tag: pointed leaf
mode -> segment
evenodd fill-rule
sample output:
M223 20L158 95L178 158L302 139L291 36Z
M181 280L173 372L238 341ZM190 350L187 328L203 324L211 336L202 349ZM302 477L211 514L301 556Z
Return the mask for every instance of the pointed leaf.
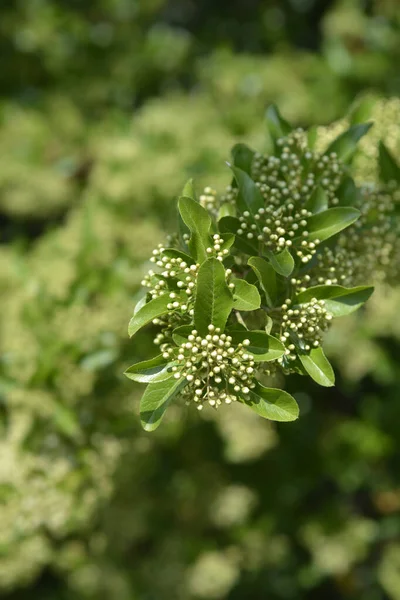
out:
M281 342L276 338L263 331L248 331L244 329L238 330L236 325L234 330L229 329L229 334L235 344L242 343L246 338L251 342L245 349L254 356L255 362L266 362L274 360L281 357L284 354L285 348Z
M211 219L207 211L198 203L192 199L187 197L180 197L178 203L178 208L184 223L189 229L191 233L191 238L188 245L192 256L200 263L204 261L207 257L206 249L211 246L210 230L211 226Z
M259 292L255 286L242 279L234 279L233 282L235 285L234 293L233 294L234 302L233 309L241 311L251 311L259 309L261 305L261 300Z
M193 329L193 325L183 325L176 328L175 328L172 334L173 341L179 346L188 341L188 337L191 333Z
M147 431L154 431L159 425L172 399L179 393L180 393L187 383L186 379L175 380L175 377L164 381L149 384L146 389L140 403L140 415L142 427Z
M147 295L145 294L136 304L134 308L133 315L136 315L141 308L146 304L147 300Z
M210 258L203 263L199 270L197 280L197 288L194 309L194 317L195 327L201 336L207 334L209 325L213 325L223 331L225 327L228 317L233 307L233 297L227 285L226 280L225 270L221 262L214 258Z
M352 126L346 131L341 134L330 144L325 153L328 155L334 151L343 162L348 162L353 156L356 150L358 141L368 132L372 125L372 123L365 123L361 124L357 124Z
M133 315L128 327L128 333L131 338L136 332L154 319L168 312L167 306L170 302L169 295L165 294L150 301L139 309L137 313Z
M306 203L305 208L312 212L314 214L322 212L328 210L328 197L325 191L321 186L317 186Z
M280 422L288 422L296 420L299 415L299 408L295 399L285 391L274 388L267 388L258 383L256 388L249 393L250 399L246 404L260 416L267 419Z
M250 267L251 267L256 275L265 294L267 305L271 307L275 305L277 293L276 273L272 265L262 258L257 256L249 258L248 263Z
M267 251L266 254L267 257L272 266L277 273L286 277L290 276L294 268L294 260L289 250L286 247L283 251L278 254L275 254L271 251Z
M273 140L275 141L279 138L286 137L290 133L292 129L290 125L281 115L279 111L275 105L270 105L266 112L266 120L268 129Z
M147 383L161 381L171 378L173 374L171 369L172 363L168 363L162 355L159 355L149 360L140 362L133 365L124 372L125 376L137 382L143 383Z
M246 145L242 143L238 143L232 148L231 153L233 161L234 166L238 167L249 175L251 175L251 169L254 156L255 152Z
M308 302L313 298L320 300L325 300L325 307L334 317L345 316L355 311L363 305L370 297L374 290L373 286L360 286L352 288L347 288L337 285L323 285L311 287L304 291L299 293L296 298L296 303L300 303Z
M337 190L336 195L339 200L339 204L345 207L351 206L355 206L359 199L360 192L355 183L352 177L347 174L343 177L342 181Z
M312 241L316 239L323 241L331 237L346 228L357 220L361 214L357 209L350 207L335 207L314 215L309 218L307 227L309 232L308 240Z
M230 166L233 172L238 186L238 194L237 203L241 211L248 211L252 214L256 214L260 208L264 207L265 201L259 189L251 178L246 172L239 168L234 166Z
M379 142L379 162L380 178L383 182L388 183L394 181L400 184L400 167L383 142Z
M315 381L320 385L326 387L330 387L334 385L335 381L335 376L331 365L320 346L312 349L308 354L298 354L299 358L304 368L314 381Z
M231 233L235 235L234 245L237 249L246 254L252 255L258 253L256 246L251 242L254 240L248 240L244 234L238 236L237 232L240 228L241 223L238 218L227 216L221 219L218 224L221 233Z
M193 258L189 255L182 251L174 248L165 248L163 252L163 254L164 254L170 258L178 258L185 262L189 265L193 264L194 262Z

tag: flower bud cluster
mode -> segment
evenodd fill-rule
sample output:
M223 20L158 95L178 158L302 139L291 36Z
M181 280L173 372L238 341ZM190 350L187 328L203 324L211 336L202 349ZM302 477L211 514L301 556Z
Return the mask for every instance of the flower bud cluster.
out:
M331 247L326 246L317 258L317 266L310 271L311 285L322 284L326 285L337 284L348 286L358 285L370 281L396 281L400 274L399 270L400 248L400 228L395 217L396 206L400 201L400 189L375 190L366 187L361 189L360 200L357 207L361 212L361 216L353 225L342 232L335 240L335 245Z
M210 187L206 187L203 192L199 197L199 201L202 206L212 214L216 214L217 210L217 194L216 190L215 190Z
M317 186L321 186L327 194L330 206L338 203L337 190L341 182L344 169L343 165L335 152L325 155L312 150L308 146L306 135L302 129L297 129L287 136L277 140L277 156L264 156L258 153L255 154L252 167L252 176L255 181L266 186L264 194L270 195L270 189L276 189L281 192L280 203L289 198L300 206L304 205Z
M240 227L237 231L238 235L245 235L247 239L251 240L256 239L262 246L262 250L265 248L274 252L279 252L286 248L293 248L296 254L303 263L307 263L316 252L316 248L319 242L318 240L308 241L309 232L307 230L307 219L313 214L305 208L297 210L292 202L279 206L273 201L271 204L267 204L265 208L260 208L257 213L253 216L246 210L239 218L240 222ZM260 186L261 189L266 186Z
M229 249L224 246L225 242L223 238L218 234L214 234L212 240L213 245L207 248L206 250L208 257L214 257L221 262L226 258L229 253Z
M209 333L204 337L200 336L196 330L192 330L187 342L183 342L179 347L170 343L162 344L160 348L164 358L174 363L172 370L176 379L186 379L187 385L181 393L187 404L194 402L200 411L206 401L210 406L217 407L223 403L228 404L248 394L255 386L255 363L253 357L245 348L251 343L246 339L236 345L232 344L232 337L228 334L223 334L219 328L209 325Z
M309 351L314 347L319 347L323 334L329 326L333 316L327 311L324 301L313 298L308 302L293 306L291 300L287 299L281 308L282 310L281 331L280 338L285 345L286 349L285 353L278 361L284 367L291 364L288 362L295 360L297 350Z

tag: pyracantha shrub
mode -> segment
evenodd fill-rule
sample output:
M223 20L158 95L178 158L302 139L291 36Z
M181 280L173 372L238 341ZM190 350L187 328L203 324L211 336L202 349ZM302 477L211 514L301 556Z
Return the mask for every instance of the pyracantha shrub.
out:
M234 180L221 196L208 187L197 201L191 181L187 183L178 202L178 232L164 245L160 244L150 260L154 265L142 282L147 291L137 305L129 325L129 335L133 336L145 325L152 323L159 328L154 341L160 350L155 358L131 366L125 373L132 380L148 384L141 401L140 411L143 428L150 431L158 426L170 402L176 398L201 410L207 404L214 407L238 401L247 405L261 416L276 421L295 421L299 412L295 399L285 391L264 385L276 380L276 375L296 373L307 375L322 386L334 386L334 372L322 349L322 338L334 318L347 315L359 308L373 292L372 282L392 263L398 249L395 221L396 206L399 201L399 168L387 151L381 151L382 184L357 187L351 176L351 162L360 141L372 124L356 124L340 135L322 152L315 150L315 131L293 130L273 106L267 112L271 151L264 156L241 143L233 147L231 165Z

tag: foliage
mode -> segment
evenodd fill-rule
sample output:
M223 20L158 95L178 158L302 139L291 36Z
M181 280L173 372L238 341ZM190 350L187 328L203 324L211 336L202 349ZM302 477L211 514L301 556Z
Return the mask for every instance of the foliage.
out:
M351 166L358 187L373 186L357 223L372 224L379 206L390 214L394 191L378 184L380 139L398 164L399 160L399 99L379 96L398 93L398 2L349 2L233 2L227 15L225 5L205 2L98 0L88 3L43 0L6 2L1 6L0 41L3 59L0 108L0 285L2 296L0 379L0 595L8 600L37 597L46 600L177 598L334 598L398 599L399 519L398 461L399 383L397 359L399 350L398 287L397 264L389 229L384 246L354 245L355 223L336 236L366 258L358 264L353 285L374 284L376 289L364 309L334 322L323 343L336 374L336 387L320 388L306 377L277 375L276 384L296 399L302 417L291 424L272 423L236 401L222 411L204 410L202 415L172 403L159 429L151 435L142 430L137 414L142 386L121 376L131 363L154 355L154 326L141 330L133 343L126 339L126 323L139 297L140 284L151 265L145 262L159 239L175 228L175 196L186 180L195 177L198 196L221 197L229 177L225 164L227 148L244 141L264 154L271 153L259 118L266 105L275 101L295 127L329 123L342 115L358 92L372 86L371 112L352 116L338 126L318 129L315 151L320 151L351 124L373 120L374 126L360 141ZM274 302L274 286L264 286L272 268L253 261L254 281L262 297ZM388 244L389 257L374 255ZM331 291L349 285L344 281L332 284ZM373 272L366 276L373 255Z

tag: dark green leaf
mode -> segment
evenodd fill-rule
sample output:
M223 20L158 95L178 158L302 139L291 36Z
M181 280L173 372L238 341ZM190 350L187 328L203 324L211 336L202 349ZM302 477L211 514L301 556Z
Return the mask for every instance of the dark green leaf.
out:
M128 327L128 335L131 337L140 329L154 319L166 313L168 310L167 305L171 302L167 293L150 301L139 309L137 313L133 315Z
M305 208L315 214L324 211L328 210L328 197L325 191L321 186L317 186L306 203Z
M383 182L388 183L394 181L400 184L400 167L383 142L379 142L379 162L380 178Z
M177 380L174 378L163 381L149 384L146 389L140 403L140 415L142 427L147 431L154 431L159 425L163 417L165 412L171 401L178 393L180 393L187 383L186 379Z
M183 325L178 327L173 331L172 335L173 341L174 339L175 344L180 345L188 341L188 337L191 333L191 331L195 328L191 325Z
M238 186L238 198L237 200L238 206L242 212L247 210L253 215L257 213L260 208L264 207L265 201L259 189L251 178L246 172L235 166L230 166L233 172Z
M319 300L324 300L326 309L335 317L344 316L354 312L368 300L375 289L371 286L362 286L351 288L347 288L337 285L322 285L311 287L297 295L296 302L300 304L305 302L309 302L313 297Z
M282 422L287 422L296 420L299 415L299 408L295 399L285 391L274 388L267 388L258 383L256 388L249 393L250 401L245 403L260 416L270 420Z
M267 251L266 255L273 268L277 273L286 277L290 276L294 268L294 260L289 250L286 247L283 251L278 254L275 254L271 251Z
M246 350L253 355L256 362L266 362L275 360L284 354L285 349L282 343L276 338L263 331L248 331L243 328L238 330L236 325L234 330L229 329L229 334L235 344L241 343L246 339L250 340L250 345L246 346Z
M185 262L189 265L193 264L194 261L193 258L184 252L180 250L173 248L166 248L163 253L167 256L171 258L178 258Z
M309 218L307 227L309 232L308 240L312 241L316 239L323 241L331 237L346 228L357 220L361 214L357 209L350 207L335 207L314 215Z
M235 288L233 296L234 300L233 309L241 311L251 311L259 309L261 305L261 300L259 292L255 286L242 279L234 279L233 282L235 284Z
M250 175L251 175L251 169L254 156L255 152L246 145L242 143L238 143L232 148L231 153L234 166L239 168L243 171Z
M266 120L268 129L271 136L275 142L278 138L286 137L290 133L292 129L290 125L281 115L279 111L275 105L270 105L266 112Z
M331 365L320 346L312 349L308 354L298 354L299 358L305 370L311 377L315 381L320 385L326 387L330 387L334 385L335 381L335 376Z
M339 200L339 204L342 206L355 206L358 200L360 192L355 183L352 177L347 174L343 177L341 184L337 190L336 195Z
M171 370L171 366L161 354L149 360L140 362L133 365L127 369L124 373L128 378L141 383L146 383L162 381L166 380L172 377L173 374Z
M238 235L237 232L241 224L238 218L227 216L221 219L218 224L221 233L227 232L231 233L235 235L234 246L240 251L250 255L257 254L258 252L257 248L252 244L252 241L247 239L244 234L242 235Z
M226 282L225 270L221 262L214 258L210 258L201 265L198 273L197 282L197 288L194 309L194 317L195 327L201 336L207 334L209 325L213 325L223 331L229 315L233 307L233 298Z
M277 292L276 272L272 265L262 258L257 256L249 258L248 263L250 267L251 267L256 275L265 294L267 305L271 307L275 305Z
M204 261L207 257L206 249L212 245L210 235L211 219L207 211L198 203L192 199L185 197L180 197L178 203L179 211L184 222L191 232L191 238L188 246L193 257L200 263Z
M352 126L347 130L341 134L330 144L325 153L328 154L335 152L343 162L348 162L353 156L356 150L358 141L368 132L372 125L372 123L364 123L362 124L357 124Z

